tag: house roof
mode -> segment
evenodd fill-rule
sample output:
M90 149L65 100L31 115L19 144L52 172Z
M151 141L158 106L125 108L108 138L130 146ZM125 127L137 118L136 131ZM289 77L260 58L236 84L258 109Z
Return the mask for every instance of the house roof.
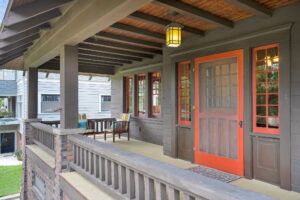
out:
M146 58L153 58L154 56L162 54L162 49L165 39L165 28L169 23L176 22L183 25L183 36L184 38L194 35L201 37L205 37L206 32L213 29L220 28L232 29L238 21L257 15L266 18L272 17L274 9L296 2L297 0L254 0L250 1L238 0L156 0L110 26L78 44L79 52L79 65L86 68L94 66L110 68L121 67L128 64L141 61ZM63 15L70 3L77 0L52 0L46 3L42 0L12 0L11 8L3 21L3 30L0 34L0 65L4 66L11 61L15 62L21 58L24 54L41 36L44 32L49 30L55 22ZM59 69L59 57L56 57L39 67L42 69L50 69L55 70Z

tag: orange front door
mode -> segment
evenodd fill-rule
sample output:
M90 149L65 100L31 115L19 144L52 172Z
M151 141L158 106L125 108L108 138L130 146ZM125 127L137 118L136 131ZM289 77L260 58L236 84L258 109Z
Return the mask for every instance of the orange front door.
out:
M229 52L197 58L195 61L195 129L195 162L204 165L242 176L244 175L243 137L243 49Z

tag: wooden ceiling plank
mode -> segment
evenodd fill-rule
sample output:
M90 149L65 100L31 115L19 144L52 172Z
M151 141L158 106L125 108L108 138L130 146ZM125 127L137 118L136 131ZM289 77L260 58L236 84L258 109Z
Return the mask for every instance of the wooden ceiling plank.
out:
M12 10L7 18L5 18L4 25L5 26L11 26L22 22L27 20L31 18L42 14L49 11L60 7L66 4L67 3L69 3L73 0L55 0L47 1L47 2L39 0L16 8Z
M9 32L7 33L14 32L12 33L18 32L22 32L34 27L38 26L53 19L62 15L62 14L59 9L55 9L50 11L34 17L22 22L22 23L15 24L10 26L6 26L3 33Z
M108 62L104 61L95 59L89 59L82 57L78 57L78 60L82 62L86 62L98 64L109 65L118 66L122 66L124 65L120 63Z
M89 55L93 55L98 56L109 58L121 59L133 61L142 61L142 58L128 56L120 55L105 53L102 52L84 49L78 49L79 54L83 52L86 52L83 54L87 54L85 53L89 52Z
M124 63L109 61L104 60L100 58L91 56L79 55L78 59L83 60L89 61L93 61L105 63L116 65L118 65L122 66Z
M39 26L32 28L20 33L16 32L9 34L4 32L0 33L0 40L7 42L15 42L20 40L33 34L39 33L39 31L45 29L49 29L51 27L49 23L48 22Z
M14 53L18 51L20 51L25 50L33 44L34 43L29 43L27 44L26 44L17 48L13 50L7 51L1 51L0 49L0 57L6 56Z
M158 39L164 41L165 39L165 35L155 32L144 29L138 28L134 26L129 25L121 23L116 23L112 25L111 24L110 28L116 29L132 33L149 37L156 39Z
M89 64L96 65L100 65L110 67L118 66L122 66L122 63L121 65L117 65L106 63L93 61L89 60L79 59L78 62L80 63Z
M272 10L269 9L263 5L253 0L225 0L228 2L235 5L240 8L252 13L259 16L266 17L271 17L272 15Z
M155 0L154 3L165 7L169 9L185 15L188 15L198 19L201 20L223 27L229 28L233 28L234 24L232 21L222 18L204 10L199 9L190 5L179 1L173 0Z
M126 50L132 50L137 52L141 52L155 54L162 54L162 50L153 49L140 47L138 46L134 46L122 43L112 42L113 41L108 41L92 38L89 38L83 42L91 43L91 44L103 46L116 48Z
M4 51L9 51L15 49L20 46L23 46L24 45L32 42L40 37L39 33L35 34L14 43L8 43L8 44L4 42L5 43L1 42L0 43L0 49ZM5 45L7 46L4 46Z
M131 18L148 23L162 27L165 27L171 23L172 23L172 21L161 18L154 16L146 14L142 12L137 11L128 16L130 18ZM190 33L190 34L194 34L202 36L204 36L204 31L190 27L186 26L183 26L183 32Z
M116 59L103 57L102 57L95 52L87 51L83 50L79 50L78 53L79 53L79 57L81 58L92 59L105 61L117 63L126 64L130 64L133 62L129 60ZM95 54L92 54L93 53Z
M127 51L121 50L105 47L90 45L82 43L81 42L78 46L78 48L92 50L94 51L107 52L115 54L130 56L144 58L153 58L153 55L147 54L138 53Z
M145 46L154 48L158 48L160 49L162 48L162 44L148 41L137 39L121 35L114 34L105 32L100 32L96 34L97 37L101 37L111 39L111 40L125 42L131 44L136 44Z

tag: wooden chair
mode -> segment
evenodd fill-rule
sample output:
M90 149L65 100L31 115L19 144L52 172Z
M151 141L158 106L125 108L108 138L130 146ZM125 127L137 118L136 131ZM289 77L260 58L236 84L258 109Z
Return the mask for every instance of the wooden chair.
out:
M129 125L130 118L130 114L126 113L122 113L121 115L120 113L120 119L114 121L109 129L105 129L104 132L104 140L106 140L106 135L110 133L111 134L113 135L113 142L115 142L115 135L118 134L119 136L119 138L121 138L121 134L126 133L127 133L128 141L130 140Z

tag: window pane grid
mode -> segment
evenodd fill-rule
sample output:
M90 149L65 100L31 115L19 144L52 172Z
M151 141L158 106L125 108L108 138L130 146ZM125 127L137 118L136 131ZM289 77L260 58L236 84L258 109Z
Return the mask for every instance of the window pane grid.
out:
M190 71L191 67L189 62L182 62L184 63L179 63L178 68L178 113L179 123L182 124L190 124L191 122L191 97L190 82L191 76Z
M151 109L152 107L151 112L152 117L159 117L161 113L161 105L160 98L161 80L161 73L159 72L154 72L152 73L151 74Z
M133 103L132 99L133 89L133 77L131 76L129 76L125 78L125 112L128 113L133 113Z
M137 75L137 108L137 115L140 116L145 116L146 110L146 98L145 94L146 90L146 78L145 74L139 74L141 75Z
M271 46L261 47L254 49L254 73L253 82L255 87L254 88L254 131L266 133L270 133L279 134L279 58L278 45L269 45Z

